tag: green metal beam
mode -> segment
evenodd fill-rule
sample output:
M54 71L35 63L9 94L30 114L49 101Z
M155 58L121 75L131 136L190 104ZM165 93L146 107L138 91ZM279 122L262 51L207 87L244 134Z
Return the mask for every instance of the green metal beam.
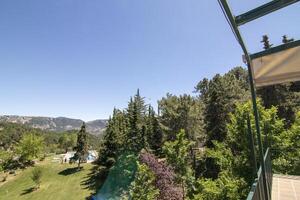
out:
M238 26L242 25L258 18L268 14L275 11L292 4L300 1L300 0L274 0L270 2L256 8L247 12L236 17L235 16L235 21Z
M251 151L250 155L252 163L251 163L253 166L253 179L254 181L257 176L257 165L255 152L255 148L254 139L251 128L251 123L249 114L248 113L247 120L247 129L249 141L249 146Z
M271 48L260 52L256 53L250 55L250 58L253 59L261 57L275 53L286 50L287 49L288 49L300 46L300 40L296 40L298 41L295 41L284 44L274 47Z

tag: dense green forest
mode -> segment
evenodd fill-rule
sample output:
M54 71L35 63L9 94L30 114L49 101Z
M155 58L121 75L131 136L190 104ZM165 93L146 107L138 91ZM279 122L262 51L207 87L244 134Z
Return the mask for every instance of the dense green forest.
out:
M205 78L196 85L194 95L183 94L178 96L169 94L158 101L158 112L146 102L139 91L129 100L127 108L123 110L115 109L109 120L105 134L99 149L98 170L98 177L106 180L97 195L108 199L116 197L123 199L145 200L154 199L164 200L175 199L219 200L226 199L244 199L247 195L254 180L253 165L251 160L250 147L247 132L247 121L249 117L255 141L256 141L254 121L250 96L247 71L241 67L237 67L222 75L218 74L210 79ZM258 89L258 105L264 148L271 147L273 166L274 173L291 174L300 174L300 114L299 109L300 93L296 83L292 83L267 87Z

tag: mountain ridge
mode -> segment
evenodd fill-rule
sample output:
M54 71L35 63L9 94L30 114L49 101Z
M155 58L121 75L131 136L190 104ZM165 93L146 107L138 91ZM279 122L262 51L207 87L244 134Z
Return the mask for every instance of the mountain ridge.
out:
M25 125L27 125L33 128L38 128L44 130L56 132L59 132L71 130L79 130L81 126L84 121L80 119L76 119L64 117L56 117L34 116L30 116L8 115L0 115L0 122L8 122L20 124ZM104 119L98 119L94 120L85 122L86 124L87 132L88 132L94 135L101 135L104 131L106 127L107 123L108 120Z

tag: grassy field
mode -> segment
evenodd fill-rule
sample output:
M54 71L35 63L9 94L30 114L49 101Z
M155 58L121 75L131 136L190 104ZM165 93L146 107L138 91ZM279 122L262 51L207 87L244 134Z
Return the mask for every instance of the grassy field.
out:
M28 168L23 171L18 172L17 176L12 178L0 186L0 200L80 200L85 199L91 195L91 193L95 192L96 187L95 182L91 177L93 177L94 166L91 164L83 164L83 170L79 171L75 169L76 165L53 163L51 162L51 157L36 166L42 167L43 173L41 185L39 190L34 190L34 182L30 179L33 167Z

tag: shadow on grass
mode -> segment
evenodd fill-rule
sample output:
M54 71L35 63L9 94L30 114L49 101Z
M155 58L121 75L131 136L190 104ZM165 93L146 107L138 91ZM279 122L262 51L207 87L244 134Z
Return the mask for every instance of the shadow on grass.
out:
M24 190L23 191L21 194L22 196L30 193L36 190L36 188L34 187L29 188Z
M61 175L65 175L63 176L71 175L80 171L81 171L82 167L79 168L75 167L73 168L69 168L62 171L57 174Z
M95 164L93 164L95 165L91 168L89 173L84 178L81 182L81 186L82 185L84 189L88 189L91 190L92 194L91 195L95 195L97 192L102 186L105 180L105 174L103 168ZM85 198L87 199L91 199L91 197L92 196Z

